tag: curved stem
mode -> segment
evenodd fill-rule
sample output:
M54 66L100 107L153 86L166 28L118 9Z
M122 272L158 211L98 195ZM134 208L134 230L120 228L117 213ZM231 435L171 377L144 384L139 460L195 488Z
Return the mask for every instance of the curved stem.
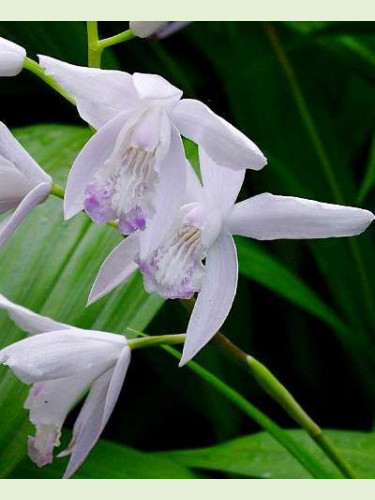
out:
M100 68L101 62L101 57L102 49L99 45L98 26L98 21L87 21L87 29L88 51L88 63L89 67L96 68Z
M332 478L331 474L327 472L315 458L271 419L248 401L234 389L217 377L194 361L190 361L186 366L220 393L242 412L249 417L268 433L294 457L314 478ZM141 340L145 342L143 346L159 345L164 350L175 358L179 360L181 356L180 352L166 344L179 343L184 335L170 335L150 337L143 333L131 328L126 329L142 338L129 340L129 346L142 346Z
M102 49L125 42L134 38L136 36L135 35L131 29L128 29L114 36L103 39L98 42L98 46Z
M219 332L216 334L211 343L230 359L234 361L252 375L262 388L288 413L290 417L304 429L343 474L346 478L353 479L358 478L351 467L335 448L333 444L320 428L295 399L292 395L265 365L243 351L230 341L229 339Z
M74 97L70 94L57 83L51 76L47 75L44 69L35 61L27 57L26 56L23 67L31 72L41 79L61 95L72 104L76 105Z
M51 186L50 194L57 197L61 199L64 199L65 194L65 190L60 185L53 183Z

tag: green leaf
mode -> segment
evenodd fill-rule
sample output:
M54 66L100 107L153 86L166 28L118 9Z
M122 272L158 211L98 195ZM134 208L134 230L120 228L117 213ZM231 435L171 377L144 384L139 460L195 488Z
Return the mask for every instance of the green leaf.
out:
M359 192L357 200L358 205L360 205L374 186L375 182L375 136L372 141L371 149L370 153L366 172L362 183Z
M164 302L159 296L146 294L140 275L135 275L127 284L93 306L86 308L88 293L98 270L104 259L121 238L116 231L93 224L82 214L67 223L63 223L62 200L51 197L47 202L34 210L0 252L0 291L12 300L33 310L65 322L85 328L92 328L121 333L128 327L143 330L155 315ZM64 185L67 174L74 159L91 134L87 128L53 125L42 125L14 131L17 137L25 147L57 183ZM19 460L26 456L26 436L33 431L27 420L27 412L22 408L28 388L16 380L9 369L0 366L0 410L7 418L2 418L0 428L0 465L1 475L5 476ZM24 334L14 326L5 312L0 312L1 347L23 338Z
M129 447L104 440L100 440L96 445L89 457L74 476L74 479L193 479L197 477L193 472L178 462L171 459L156 456L155 454L141 452ZM8 478L13 479L19 478L26 479L60 479L62 476L66 467L67 459L58 459L52 464L42 469L37 468L29 459L24 459L12 472Z
M218 471L232 475L268 479L312 479L306 470L277 443L266 433L262 432L230 441L212 447L192 450L165 452L157 455L171 459L187 467L198 469ZM349 462L362 479L375 479L375 473L373 465L375 458L375 433L331 430L325 432L332 440L338 449ZM305 432L298 430L290 430L286 432L310 451L320 463L325 465L336 478L340 477L326 457Z
M239 268L242 275L257 282L317 317L339 332L345 334L347 331L345 325L333 310L328 306L320 298L306 283L274 257L269 254L259 245L252 241L241 238L236 238L236 242L239 260Z

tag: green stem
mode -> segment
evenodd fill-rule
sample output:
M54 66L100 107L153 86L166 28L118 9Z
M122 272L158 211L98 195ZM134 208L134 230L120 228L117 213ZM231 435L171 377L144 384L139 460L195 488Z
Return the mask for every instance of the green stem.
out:
M99 45L98 26L98 21L87 21L87 29L88 51L88 63L89 67L96 68L100 68L101 62L101 57L102 49Z
M61 95L72 104L76 105L74 97L70 94L57 83L51 76L47 75L44 69L35 61L27 57L26 56L23 67L31 72L41 79Z
M65 189L60 186L54 183L51 186L50 194L62 199L64 199L65 193Z
M129 339L128 344L131 350L149 347L151 346L170 345L181 344L185 341L186 335L184 334L174 334L170 335L153 336L134 339Z
M323 431L313 420L300 405L291 394L272 373L267 367L253 357L244 352L223 335L219 331L213 339L211 343L230 359L234 361L252 375L262 388L288 413L290 417L304 429L343 474L346 478L353 479L357 478L351 467L338 452L331 441L324 435Z
M265 29L280 65L285 75L308 135L313 145L323 171L334 196L335 202L344 205L345 201L335 177L334 171L327 153L321 140L306 101L301 90L295 71L282 45L274 26L269 23L265 23ZM350 239L349 245L355 262L357 266L362 286L364 298L373 322L375 319L375 306L371 288L362 258L359 246L356 240Z
M236 391L216 376L195 362L190 361L186 366L208 383L266 431L278 442L315 478L331 478L331 476L321 465L318 461L297 442L292 438L280 427L268 417ZM128 340L130 348L145 347L157 345L174 357L179 360L182 353L169 346L172 344L182 343L187 335L181 334L150 337L146 334L131 328L126 329L141 338L131 339Z
M98 42L98 46L102 49L121 43L125 42L134 38L135 36L132 30L129 29L116 35L108 38L103 39Z
M212 387L221 394L242 412L253 420L262 428L266 431L281 445L315 478L329 478L331 477L316 459L309 454L303 447L292 438L280 427L256 407L248 401L240 394L216 376L204 368L194 361L190 361L186 366L204 380ZM162 346L162 348L177 359L180 359L181 355L178 351L168 346Z

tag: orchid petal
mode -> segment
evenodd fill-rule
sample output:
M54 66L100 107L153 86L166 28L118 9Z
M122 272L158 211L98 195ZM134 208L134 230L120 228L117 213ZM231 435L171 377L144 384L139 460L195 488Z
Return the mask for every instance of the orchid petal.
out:
M129 116L126 112L117 116L100 129L87 143L77 157L69 173L64 202L64 214L65 220L68 220L84 209L85 191L86 187L97 171L111 155L115 146L118 135L123 129Z
M211 339L220 328L229 314L236 293L238 274L238 266L236 248L233 239L230 235L221 234L207 252L206 263L206 275L200 292L190 318L182 356L179 366L183 366L195 356Z
M32 181L34 185L47 182L52 183L52 179L33 159L15 138L11 133L4 123L0 122L0 155L10 162L12 164L23 174Z
M126 341L123 336L101 332L87 331L73 328L68 330L56 331L51 336L50 332L26 338L5 348L0 351L0 362L10 367L17 377L26 384L68 377L84 370L98 376L114 365L118 358L119 347Z
M238 171L225 168L216 164L205 151L203 148L199 148L200 168L201 168L204 190L207 195L209 202L212 203L224 213L233 206L238 195L245 178L245 170Z
M76 98L77 108L82 118L95 128L99 128L122 112L131 112L141 104L137 93L134 87L131 75L125 72L113 70L106 70L76 66L44 55L39 55L40 64L46 69L47 74L53 77L59 84Z
M155 33L155 38L159 39L163 39L166 38L180 30L192 22L190 21L169 21L171 22L167 22L165 26L161 26Z
M63 478L70 478L86 458L99 438L112 412L117 401L124 381L131 357L129 348L125 347L114 369L101 376L93 385L74 426L72 442L68 449L66 454L71 452L71 458Z
M204 202L204 192L202 184L200 182L198 177L190 163L187 160L186 181L186 188L185 199L184 203L197 202Z
M166 21L130 21L129 27L137 37L142 38L146 38L153 34L161 28L169 23Z
M0 176L1 180L0 187L0 213L4 212L12 208L15 208L27 194L31 190L35 187L35 182L33 182L18 170L16 166L0 155Z
M4 38L0 37L0 76L15 76L21 72L26 56L26 52L24 48L15 43L8 40Z
M88 306L100 298L107 294L115 288L126 281L138 267L134 260L139 250L139 240L138 233L133 233L124 240L111 252L102 265L96 278L88 299Z
M30 391L24 407L30 411L30 421L36 426L36 433L35 437L29 437L28 442L28 449L29 457L40 467L53 462L53 451L54 447L59 445L59 440L62 426L68 413L78 401L86 391L96 375L89 371L72 375L72 376L60 379L38 382L34 384Z
M0 309L3 309L7 311L10 317L20 329L27 332L32 335L36 334L45 333L58 330L71 329L74 327L53 320L49 318L35 313L30 310L16 304L7 299L6 297L0 294Z
M44 201L47 197L50 191L50 183L45 182L36 186L33 190L28 193L18 206L11 216L8 217L0 227L0 246L3 245L18 227L34 206Z
M140 234L140 258L143 259L153 251L161 242L173 223L183 200L186 186L186 163L182 141L176 129L172 126L171 133L170 146L160 168L160 176L159 183L157 187L157 197L155 203L155 213L152 219L148 223L146 230Z
M228 230L232 233L261 240L323 238L353 236L362 233L374 219L374 215L370 212L363 209L318 202L311 200L287 196L281 196L264 193L248 199L235 205L228 221Z
M183 92L179 89L171 84L161 76L153 74L133 73L133 79L134 85L139 95L140 99L155 102L159 102L165 105L177 103L182 96Z
M199 146L203 147L212 160L222 166L237 170L248 168L258 170L262 168L266 165L267 161L258 147L248 138L225 120L214 113L204 104L196 100L188 99L182 99L173 110L172 119L182 135L196 142Z

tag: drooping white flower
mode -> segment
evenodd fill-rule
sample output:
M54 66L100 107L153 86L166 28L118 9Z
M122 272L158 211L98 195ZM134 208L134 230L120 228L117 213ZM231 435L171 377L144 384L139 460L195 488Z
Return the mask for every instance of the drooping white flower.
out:
M0 76L14 76L20 73L23 67L24 62L26 57L26 52L24 48L15 43L8 40L4 38L0 37Z
M211 157L222 166L234 169L252 168L258 170L266 164L266 159L253 142L199 101L188 99L181 100L182 92L158 75L136 73L132 75L124 72L78 67L44 56L39 56L41 64L54 79L75 97L80 116L98 130L81 152L74 163L68 178L64 208L68 220L84 208L92 219L99 223L104 223L114 219L119 221L119 228L123 235L148 228L140 238L142 247L150 249L152 243L155 247L168 229L178 211L185 190L186 164L180 134L203 146Z
M136 36L142 38L146 38L150 36L160 39L166 38L184 27L192 21L130 21L129 26L130 28Z
M59 445L61 429L67 415L74 405L88 392L88 394L75 423L71 443L59 456L71 455L64 477L69 478L84 461L99 438L112 412L119 395L130 361L130 350L126 338L120 335L97 331L84 330L60 323L32 312L7 300L4 296L0 295L0 308L7 310L10 316L20 328L33 335L0 350L0 363L7 365L22 382L32 385L24 407L29 410L31 422L37 427L35 437L29 437L28 450L30 458L40 467L53 462L53 448Z
M280 196L264 193L253 197L239 203L235 203L244 179L244 171L234 171L220 167L200 148L200 163L203 182L202 186L193 170L189 169L186 197L178 215L170 229L156 249L145 256L140 248L137 234L133 234L118 245L103 263L90 294L89 303L93 302L126 280L138 265L143 275L146 289L150 292L156 292L166 298L189 298L198 292L198 297L187 328L187 334L180 366L189 361L214 335L221 327L230 311L236 293L238 270L236 248L232 235L241 235L260 240L321 238L353 236L363 232L374 219L374 215L369 211L358 208L330 204L288 196Z
M4 244L21 223L34 206L45 201L50 191L52 180L50 176L40 167L13 136L4 124L0 122L0 215L7 212L11 213L0 222L0 246Z

